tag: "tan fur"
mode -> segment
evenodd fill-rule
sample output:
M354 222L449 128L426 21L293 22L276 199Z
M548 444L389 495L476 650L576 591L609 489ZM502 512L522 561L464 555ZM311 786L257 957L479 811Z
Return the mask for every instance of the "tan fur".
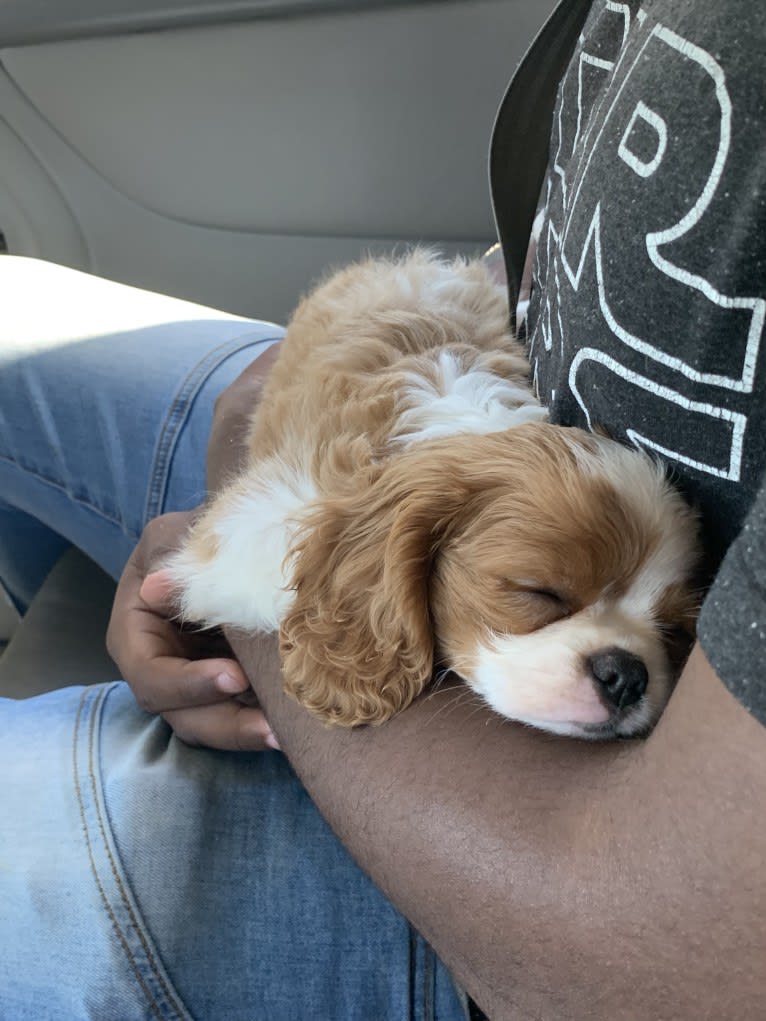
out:
M263 459L272 453L310 463L323 491L335 493L352 475L389 455L396 432L396 417L403 409L403 384L409 373L434 373L429 351L451 350L462 358L466 367L480 366L502 377L528 384L528 363L518 343L510 336L506 300L480 263L455 261L455 285L431 298L435 259L421 250L401 261L371 260L338 273L301 303L290 322L282 352L271 374L249 438L253 458Z
M488 436L461 436L417 445L389 462L353 494L323 502L306 522L299 544L293 578L297 599L281 626L286 688L317 715L343 725L382 722L411 702L430 680L435 662L446 663L466 677L472 673L478 628L499 634L525 634L580 611L604 597L620 597L658 539L658 531L605 478L588 478L580 469L572 448L591 444L587 433L543 424L531 424ZM685 624L692 596L688 586L675 586L663 604L663 625L670 630ZM674 493L666 511L676 516L678 529L695 529L691 513ZM542 589L559 595L562 603L539 594Z
M433 365L424 354L448 348L461 356L466 367L477 365L505 378L527 383L528 363L508 328L507 303L480 263L454 263L459 279L437 301L427 298L434 260L425 252L416 252L402 264L374 260L345 269L301 303L290 323L287 342L270 379L249 440L253 458L275 453L287 460L296 455L310 465L325 499L303 528L292 580L297 600L281 627L281 644L286 688L310 709L327 720L347 725L382 721L411 702L431 677L433 649L427 587L434 496L404 471L381 473L380 466L390 456L407 373L433 376Z

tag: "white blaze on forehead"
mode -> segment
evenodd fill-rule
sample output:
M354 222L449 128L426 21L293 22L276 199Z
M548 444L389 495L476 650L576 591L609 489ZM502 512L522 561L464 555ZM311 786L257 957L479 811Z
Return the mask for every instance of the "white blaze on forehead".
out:
M633 618L652 620L656 619L657 611L663 596L671 584L684 582L688 576L690 551L682 536L671 534L663 539L633 578L628 589L618 602L619 609Z
M594 434L591 438L595 444L595 451L576 442L572 443L580 467L592 476L600 476L612 486L645 529L649 544L646 557L618 605L623 612L638 619L653 620L659 603L668 586L688 581L694 561L695 535L691 513L680 496L668 483L663 467L638 451Z
M469 433L482 435L506 430L529 422L547 420L547 412L534 397L528 387L478 368L466 369L460 357L453 352L440 351L433 362L434 378L412 372L405 391L405 407L399 414L393 437L400 443L411 443Z

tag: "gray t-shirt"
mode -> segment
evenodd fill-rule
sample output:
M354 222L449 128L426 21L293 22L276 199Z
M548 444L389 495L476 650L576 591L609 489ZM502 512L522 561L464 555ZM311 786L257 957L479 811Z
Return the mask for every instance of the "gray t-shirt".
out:
M701 516L712 584L699 623L699 638L715 670L746 707L766 724L766 542L766 357L763 353L766 298L766 23L759 0L659 0L645 3L598 0L593 5L558 93L542 211L536 225L537 251L527 329L530 358L540 397L551 409L554 422L607 429L615 437L660 455ZM514 199L493 181L496 207Z

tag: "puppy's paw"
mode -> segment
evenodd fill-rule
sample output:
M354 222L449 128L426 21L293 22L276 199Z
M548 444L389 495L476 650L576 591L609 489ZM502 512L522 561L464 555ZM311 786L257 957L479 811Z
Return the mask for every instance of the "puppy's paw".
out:
M144 583L149 586L147 595L166 599L175 607L182 623L194 623L204 627L219 626L228 623L226 611L226 591L222 589L220 577L220 563L209 543L200 540L200 532L197 526L188 536L182 548L169 556L159 570L148 576Z

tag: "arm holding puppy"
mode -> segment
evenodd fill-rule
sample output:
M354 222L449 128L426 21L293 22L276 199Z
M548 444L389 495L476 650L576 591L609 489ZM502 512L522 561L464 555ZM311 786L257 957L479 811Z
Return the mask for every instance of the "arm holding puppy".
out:
M766 944L763 850L766 846L766 742L762 728L724 689L700 648L695 649L665 716L647 742L596 744L557 740L504 722L450 689L428 695L383 726L349 731L326 727L284 694L276 638L231 639L281 745L317 803L364 868L424 934L493 1021L507 1017L566 1018L756 1017L764 990L760 967ZM211 452L211 479L226 477L231 445L224 442L227 421L236 431L237 416L227 414L231 394L219 402Z
M515 1018L754 1018L759 1016L765 990L762 965L766 949L766 784L766 737L760 724L727 692L697 645L665 714L647 741L598 745L550 738L507 723L445 690L422 699L382 727L348 731L325 727L283 694L275 639L234 640L234 647L285 750L321 810L360 863L429 940L457 978L494 1021Z
M346 730L326 727L284 694L276 638L232 639L233 646L285 751L324 814L365 869L423 933L491 1018L686 1018L757 1017L764 991L761 965L766 946L766 895L762 857L766 844L766 741L763 730L724 688L699 647L694 652L664 717L646 742L595 744L556 739L510 724L447 689L428 695L381 727ZM253 403L234 390L219 401L210 453L210 478L220 483L236 464L237 437Z
M508 723L449 688L427 694L383 726L350 730L325 726L284 693L276 637L231 640L284 750L322 812L363 867L432 944L459 981L492 1019L623 1018L757 1018L766 992L762 964L766 950L766 731L726 690L699 644L695 647L664 716L647 740L598 744L558 739ZM724 613L713 598L703 620L708 633L715 635L716 616ZM734 547L721 575L741 570Z

